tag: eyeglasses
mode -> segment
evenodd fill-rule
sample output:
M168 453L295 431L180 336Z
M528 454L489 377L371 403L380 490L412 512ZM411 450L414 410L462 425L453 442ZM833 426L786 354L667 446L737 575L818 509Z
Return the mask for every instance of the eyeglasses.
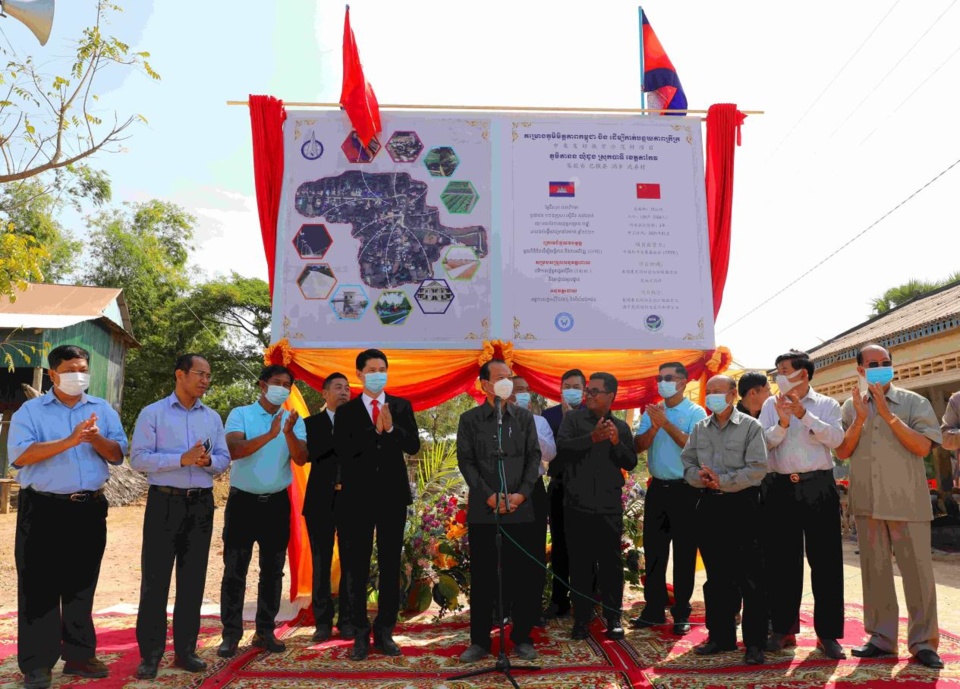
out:
M602 394L609 394L609 391L604 390L600 389L587 387L584 392L587 397L593 397Z
M890 367L892 366L892 362L889 360L882 361L873 361L866 364L866 368Z
M189 373L192 373L202 380L208 381L212 380L212 373L195 370L189 370Z
M683 380L686 379L682 376L670 374L663 375L656 375L656 382L670 382Z

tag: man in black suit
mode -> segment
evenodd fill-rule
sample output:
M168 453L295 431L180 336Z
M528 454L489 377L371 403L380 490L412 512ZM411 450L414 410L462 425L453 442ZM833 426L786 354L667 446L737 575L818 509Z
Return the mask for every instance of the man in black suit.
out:
M392 638L400 603L400 566L407 509L412 500L404 454L415 455L420 449L419 432L411 405L407 400L383 393L387 378L387 356L379 350L369 349L359 353L356 361L357 375L363 386L362 395L339 407L335 416L334 446L340 471L342 488L337 498L341 554L345 567L347 594L356 634L350 660L364 660L369 652L370 622L367 616L366 597L374 534L376 530L379 583L378 614L373 624L374 648L390 656L401 656L401 650Z
M339 475L333 437L336 409L350 400L350 385L345 375L335 371L324 380L321 394L325 402L324 410L305 419L308 450L308 461L311 465L302 511L305 520L311 546L313 570L312 607L316 628L312 641L321 642L331 639L333 622L333 601L331 591L331 570L336 527L335 498L341 483ZM341 551L341 572L338 601L338 627L342 639L354 639L356 631L351 621L347 597L343 561Z

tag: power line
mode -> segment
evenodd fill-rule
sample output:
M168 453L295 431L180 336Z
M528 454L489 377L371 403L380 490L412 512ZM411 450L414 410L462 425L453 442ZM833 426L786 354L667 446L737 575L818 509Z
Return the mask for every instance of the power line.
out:
M186 301L184 301L184 305L190 312L201 326L211 335L216 339L219 340L220 336L213 332L199 317ZM245 363L236 356L226 347L224 349L254 380L258 380L257 374L250 370Z
M842 74L900 2L900 0L896 0L894 3L838 71L828 83L815 98L811 99L810 104L801 116L794 124L783 138L773 149L765 162L769 161L803 121L824 95Z
M809 269L775 293L725 327L717 331L718 333L728 330L754 313L796 284L872 229L946 174L960 163L959 158L950 165L887 212L882 216L818 262Z
M949 5L897 61L883 76L857 105L841 122L830 136L830 139L837 134L849 120L877 90L880 86L884 84L889 76L920 43L926 36L956 4L957 0L953 0Z

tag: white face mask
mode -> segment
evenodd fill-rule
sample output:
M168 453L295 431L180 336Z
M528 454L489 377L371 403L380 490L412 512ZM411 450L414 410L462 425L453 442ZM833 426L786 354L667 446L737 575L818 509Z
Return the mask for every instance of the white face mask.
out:
M513 381L507 377L496 382L493 387L495 396L503 400L509 399L513 391Z
M90 380L90 373L70 372L59 374L59 384L56 386L65 394L69 396L77 396L86 391L89 386Z
M784 395L796 387L801 384L802 372L796 372L792 375L798 380L791 380L791 378L782 374L777 376L776 381L780 393Z

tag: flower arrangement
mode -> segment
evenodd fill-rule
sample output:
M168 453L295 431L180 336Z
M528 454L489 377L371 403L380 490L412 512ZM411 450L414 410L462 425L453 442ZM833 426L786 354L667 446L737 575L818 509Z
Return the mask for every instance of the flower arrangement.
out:
M623 539L621 545L622 556L624 564L624 573L625 583L633 590L639 589L644 572L643 551L643 519L645 490L634 473L624 472L625 483L622 494L623 508Z

